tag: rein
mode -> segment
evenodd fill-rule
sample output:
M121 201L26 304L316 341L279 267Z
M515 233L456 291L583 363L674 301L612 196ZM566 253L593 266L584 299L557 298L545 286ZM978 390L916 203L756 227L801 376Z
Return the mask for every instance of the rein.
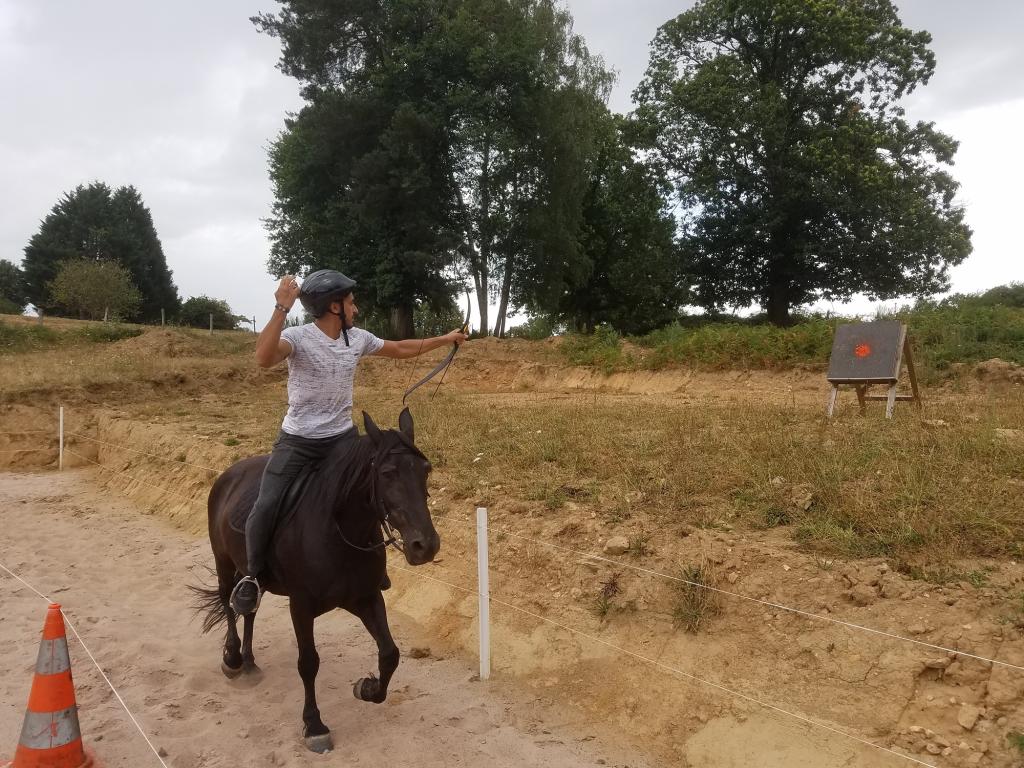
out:
M335 525L344 543L354 549L365 552L372 552L390 545L394 546L396 550L404 554L404 543L399 532L393 527L390 521L390 512L386 508L377 491L377 475L376 466L379 457L375 456L370 465L371 471L371 503L378 514L378 523L385 535L385 540L367 547L352 543L345 535L338 520L334 519Z

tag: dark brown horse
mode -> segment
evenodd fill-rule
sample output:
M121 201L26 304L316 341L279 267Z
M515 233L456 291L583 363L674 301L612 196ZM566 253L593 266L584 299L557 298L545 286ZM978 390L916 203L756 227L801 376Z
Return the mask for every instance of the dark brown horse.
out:
M284 504L268 557L268 572L260 587L274 594L288 596L291 616L298 645L298 670L306 692L303 716L305 741L310 750L323 753L333 747L329 730L322 722L315 698L314 683L320 664L314 641L314 618L340 607L359 617L378 645L379 677L360 678L353 687L356 698L378 704L385 700L390 679L398 665L399 653L389 630L381 587L385 574L385 546L394 541L412 566L430 562L441 546L427 506L427 477L432 467L415 445L412 415L405 408L399 417L399 430L381 431L364 412L365 435L340 442L306 483L296 501ZM244 616L243 640L239 639L229 597L246 561L244 521L255 501L268 456L258 456L235 463L215 481L209 497L209 531L218 581L217 589L198 589L206 633L222 622L228 624L221 668L229 678L257 669L252 651L254 615Z

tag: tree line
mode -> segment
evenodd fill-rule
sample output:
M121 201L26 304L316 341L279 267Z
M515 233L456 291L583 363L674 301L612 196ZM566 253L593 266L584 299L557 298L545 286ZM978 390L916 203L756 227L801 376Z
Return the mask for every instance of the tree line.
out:
M891 0L702 0L655 31L646 73L634 92L635 111L616 115L607 104L616 75L585 44L559 0L279 0L280 10L251 18L259 31L281 40L280 70L299 81L304 102L269 148L275 202L266 223L272 246L268 270L277 275L334 267L357 279L365 318L390 337L412 336L425 318L459 317L460 292L475 289L483 331L504 336L511 312L526 312L539 326L589 331L604 323L621 333L642 334L678 321L689 306L715 313L758 306L773 324L786 325L798 308L819 299L924 297L949 289L948 271L971 253L971 239L949 170L958 144L930 123L909 123L900 102L932 76L935 66L929 34L904 27ZM25 250L24 295L46 310L68 307L53 289L56 266L72 258L114 260L126 270L141 299L130 312L143 321L178 299L150 218L136 191L92 185L62 199ZM116 224L96 228L75 223L106 207Z
M969 255L971 234L955 196L959 185L948 172L958 144L929 123L909 123L899 102L933 75L935 64L928 33L905 28L890 0L703 0L656 30L647 71L634 93L635 111L616 115L606 105L615 76L573 31L571 15L555 0L393 0L347 3L324 0L281 0L281 10L252 18L258 29L281 40L280 69L300 81L305 103L271 147L271 175L277 200L267 224L273 243L270 270L279 274L333 265L360 280L367 309L390 316L394 334L408 335L416 307L449 308L460 285L473 285L485 330L502 336L511 309L582 331L605 322L623 333L643 333L675 321L687 305L715 312L758 305L772 324L788 324L797 308L818 299L844 300L859 292L881 300L948 290L948 270ZM488 316L488 300L499 307L495 319Z
M182 303L175 286L151 214L135 187L129 186L113 189L99 181L64 194L45 218L25 249L22 266L0 259L0 313L19 314L31 303L42 314L68 316L94 320L123 320L142 323L166 321L193 327L208 327L211 318L216 329L232 329L245 319L233 314L225 301L204 296L191 297Z

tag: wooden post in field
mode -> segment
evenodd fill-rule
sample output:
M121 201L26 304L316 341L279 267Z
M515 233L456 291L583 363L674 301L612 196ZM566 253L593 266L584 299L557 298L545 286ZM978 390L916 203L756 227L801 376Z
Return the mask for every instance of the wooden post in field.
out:
M161 326L165 326L165 309L161 307Z
M254 334L257 333L256 322L256 316L253 316L252 320L253 330Z
M109 307L105 307L103 321L105 323L108 321Z
M209 332L212 336L213 330L213 315L211 312L209 315Z
M39 325L42 325L43 323L44 316L44 312L41 308L37 308L37 313L38 321L37 321Z

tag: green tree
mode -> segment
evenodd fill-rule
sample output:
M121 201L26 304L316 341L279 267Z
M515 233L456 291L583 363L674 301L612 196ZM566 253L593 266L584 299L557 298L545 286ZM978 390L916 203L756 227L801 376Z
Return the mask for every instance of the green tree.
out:
M254 17L258 29L282 39L281 69L300 80L308 105L288 126L273 148L270 165L278 202L268 224L274 244L271 269L277 272L343 264L369 293L368 307L393 312L393 331L405 336L412 327L411 310L421 302L437 313L456 292L458 267L468 268L476 286L484 326L488 325L487 299L500 295L499 332L509 303L553 303L562 287L582 273L577 237L594 141L589 137L590 119L607 93L612 77L571 31L571 18L551 0L390 0L380 3L337 3L326 0L284 0L282 13Z
M631 124L609 113L604 118L604 135L584 202L580 247L588 268L585 277L563 292L558 304L559 314L574 330L589 333L604 322L622 334L641 335L668 324L677 318L688 297L687 279L675 240L676 222L665 206L669 193L666 182L648 165L636 159L627 139Z
M233 330L243 323L248 323L249 319L243 316L233 314L230 307L226 301L205 296L190 297L183 303L178 314L178 319L181 324L186 326L206 329L210 327L211 315L214 329L221 330Z
M172 315L177 310L179 299L150 213L137 190L130 186L113 190L105 184L98 182L68 192L55 205L25 249L23 264L29 300L50 314L60 308L49 303L48 286L56 276L62 262L76 258L117 262L127 269L142 298L133 314L126 319L146 321L159 319L162 308Z
M654 39L648 73L634 95L648 144L673 180L683 212L682 242L694 266L699 301L708 308L761 304L773 324L787 324L792 308L819 298L843 300L860 291L879 299L936 293L948 288L948 267L960 263L971 252L970 231L954 198L958 185L943 167L951 164L958 144L929 123L908 124L899 101L930 78L935 66L928 33L904 28L890 0L700 0L693 8L662 26Z
M272 240L271 270L277 274L335 267L358 281L361 310L390 316L390 336L404 338L413 334L413 308L420 302L438 308L449 302L453 291L445 274L454 261L457 238L451 226L451 195L443 192L449 176L444 169L437 121L406 103L396 108L377 93L334 92L321 95L287 123L287 128L271 148L271 176L275 190L274 215L268 222Z
M535 312L556 312L561 295L587 275L588 264L579 247L583 202L598 143L600 119L614 78L601 59L590 54L581 38L572 32L572 16L552 0L476 0L464 3L447 32L460 58L452 67L450 103L453 168L463 252L476 289L482 328L489 328L488 300L496 296L499 306L492 332L503 336L509 308L528 306Z
M78 257L62 262L59 266L55 277L48 286L49 304L63 314L73 314L82 319L98 320L102 319L119 320L134 316L141 301L141 294L132 281L129 271L119 263L107 260L96 260Z
M0 313L7 314L21 314L29 300L27 293L23 271L19 266L7 260L0 260Z

